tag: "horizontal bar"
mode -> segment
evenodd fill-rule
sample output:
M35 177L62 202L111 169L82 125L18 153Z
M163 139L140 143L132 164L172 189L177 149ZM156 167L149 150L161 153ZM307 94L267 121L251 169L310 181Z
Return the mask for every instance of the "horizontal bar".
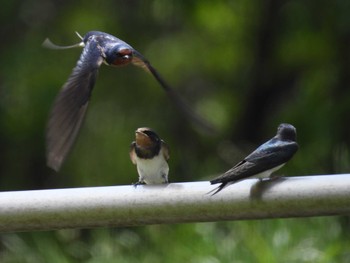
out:
M217 186L206 181L182 183L174 183L166 185L141 185L136 188L131 185L123 186L99 187L45 190L0 192L0 232L46 230L70 228L114 227L193 222L205 222L227 220L301 217L350 214L350 174L336 175L311 176L297 177L283 177L267 181L260 182L256 179L250 179L228 186L214 196L206 194Z

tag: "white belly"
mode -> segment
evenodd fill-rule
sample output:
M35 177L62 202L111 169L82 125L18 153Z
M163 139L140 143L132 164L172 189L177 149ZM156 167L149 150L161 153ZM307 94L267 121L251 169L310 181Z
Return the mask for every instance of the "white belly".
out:
M138 174L139 174L139 181L148 184L158 184L167 183L168 181L168 176L169 168L168 164L163 155L164 154L160 154L151 159L141 159L137 157L136 158Z
M281 168L284 164L282 164L274 168L263 172L255 175L250 178L261 178L261 179L265 178L269 178L271 174Z

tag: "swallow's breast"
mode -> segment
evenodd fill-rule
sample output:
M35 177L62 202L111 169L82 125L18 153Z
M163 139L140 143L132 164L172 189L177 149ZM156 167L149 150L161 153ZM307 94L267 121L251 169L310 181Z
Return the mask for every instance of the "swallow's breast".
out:
M163 183L164 181L164 177L168 177L169 168L168 164L163 155L159 154L160 155L155 156L151 159L146 159L138 158L137 156L137 169L139 173L139 174L147 184L156 184Z

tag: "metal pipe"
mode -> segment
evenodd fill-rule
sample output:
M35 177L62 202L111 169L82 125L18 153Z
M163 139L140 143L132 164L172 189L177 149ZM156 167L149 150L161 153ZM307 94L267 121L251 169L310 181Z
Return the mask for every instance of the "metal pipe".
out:
M302 177L283 177L267 181L260 182L256 179L249 179L229 186L214 196L206 194L216 186L206 181L200 182L176 183L161 185L123 186L25 191L0 192L0 232L47 230L69 228L114 227L193 222L203 222L227 220L254 219L335 215L350 214L350 174L342 174L340 175L306 176Z

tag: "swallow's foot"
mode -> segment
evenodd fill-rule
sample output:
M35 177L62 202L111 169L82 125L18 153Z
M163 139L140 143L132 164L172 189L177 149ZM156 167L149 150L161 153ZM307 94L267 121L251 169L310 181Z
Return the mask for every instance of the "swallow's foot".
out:
M166 174L163 174L162 177L164 179L163 184L169 184L169 182Z
M137 188L137 186L141 185L145 185L147 183L140 181L138 182L133 184L134 187Z
M283 177L283 175L276 175L272 174L269 178L269 180L273 181L279 179Z

